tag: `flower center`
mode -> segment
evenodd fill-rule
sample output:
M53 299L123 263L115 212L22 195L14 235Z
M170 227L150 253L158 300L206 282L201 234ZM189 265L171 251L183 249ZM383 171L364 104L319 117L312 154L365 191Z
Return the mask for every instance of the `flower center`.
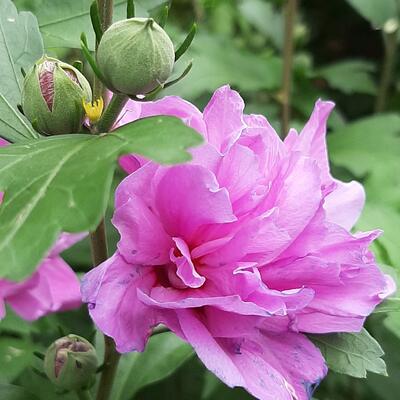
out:
M204 284L206 279L197 272L195 265L192 259L189 247L183 239L179 238L173 238L175 245L170 251L170 257L171 263L167 267L167 275L169 283L174 287L178 289L191 288L199 288Z

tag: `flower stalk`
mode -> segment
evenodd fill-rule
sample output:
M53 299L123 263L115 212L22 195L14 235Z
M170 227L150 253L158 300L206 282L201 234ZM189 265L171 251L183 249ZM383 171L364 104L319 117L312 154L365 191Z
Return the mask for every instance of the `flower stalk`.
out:
M97 393L96 400L106 400L110 399L111 392L114 379L120 357L120 354L116 351L114 343L112 339L104 335L105 346L104 363ZM106 235L105 224L103 219L95 231L91 233L91 246L94 265L97 266L108 258L107 242ZM104 32L112 22L113 8L113 0L97 0L97 4L99 12L99 17L102 30ZM99 123L101 129L109 127L106 131L112 126L119 114L123 105L120 104L120 108L108 107ZM105 89L103 83L95 76L94 83L94 98L102 97ZM85 393L81 393L80 400L88 400L91 398L83 397Z
M113 16L113 0L97 0L97 6L99 14L100 25L103 33L111 24ZM96 99L103 96L104 92L104 85L95 75L93 89L94 98ZM96 49L97 51L98 44L96 40Z
M284 45L283 54L283 75L281 96L282 105L281 128L281 138L285 137L289 130L291 106L292 73L293 62L294 42L293 35L296 18L298 0L287 0L285 7Z
M388 20L383 29L384 51L384 57L381 76L375 107L375 112L379 113L384 111L386 107L386 104L390 86L393 80L393 72L396 58L397 46L397 37L399 26L398 20Z
M110 131L115 122L129 98L123 94L113 94L111 100L101 118L95 127L96 133L104 133Z

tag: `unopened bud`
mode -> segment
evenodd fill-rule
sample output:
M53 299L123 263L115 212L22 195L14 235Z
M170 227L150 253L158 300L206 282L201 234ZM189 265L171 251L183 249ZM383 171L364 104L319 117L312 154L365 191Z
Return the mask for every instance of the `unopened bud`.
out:
M22 94L22 107L25 115L39 132L47 135L75 133L80 131L84 120L85 114L82 102L83 100L88 101L92 101L92 94L90 86L87 80L77 69L70 65L53 58L44 56L32 67L25 77Z
M148 93L167 80L172 73L175 57L173 43L165 31L151 18L133 18L116 22L104 33L100 42L97 53L97 63L106 81L108 88L113 91L129 95L138 95Z
M93 380L97 367L97 359L96 352L92 344L85 339L79 336L70 334L55 341L48 349L45 356L44 363L45 373L54 384L61 388L69 390L79 390L87 387Z

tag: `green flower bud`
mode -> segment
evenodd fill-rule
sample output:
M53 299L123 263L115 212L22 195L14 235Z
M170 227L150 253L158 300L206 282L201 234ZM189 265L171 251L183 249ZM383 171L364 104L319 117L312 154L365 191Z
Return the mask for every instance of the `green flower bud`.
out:
M77 69L70 65L53 58L44 56L31 68L25 77L22 94L22 106L24 113L36 129L41 133L51 135L56 134L75 133L80 131L84 120L85 114L83 106L83 100L88 101L92 101L92 94L90 85L86 79Z
M129 95L138 95L148 93L167 80L172 72L175 57L173 43L166 33L153 19L143 18L132 18L114 23L103 35L97 51L97 63L106 81L108 88L114 91Z
M97 359L96 352L92 344L82 337L76 335L70 334L55 341L47 350L44 361L44 370L49 379L58 387L69 390L79 390L88 386L93 381L97 366Z

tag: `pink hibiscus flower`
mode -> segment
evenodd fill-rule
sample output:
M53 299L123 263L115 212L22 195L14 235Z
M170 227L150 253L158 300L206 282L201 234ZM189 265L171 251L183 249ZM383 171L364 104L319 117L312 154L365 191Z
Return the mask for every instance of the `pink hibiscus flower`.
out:
M76 275L68 265L58 254L63 251L75 243L83 238L87 234L67 234L65 233L60 235L58 240L48 255L44 258L36 271L28 278L21 282L14 282L4 279L0 279L0 320L6 315L5 304L8 304L18 315L27 320L31 321L52 312L63 311L78 308L81 304L80 283ZM0 138L0 146L4 146L8 143ZM0 201L1 201L3 193L0 193Z
M229 386L242 386L257 398L265 400L309 400L313 389L327 372L323 356L303 333L357 332L377 304L393 291L393 282L381 273L367 246L379 235L379 231L351 234L350 230L360 214L364 201L364 192L361 184L339 182L330 176L325 140L326 122L333 103L318 101L309 121L299 135L293 129L283 143L264 116L243 114L244 104L238 93L225 86L216 91L203 113L178 97L167 97L157 102L141 104L130 102L119 123L125 123L133 119L160 114L176 115L203 134L207 144L192 150L193 159L189 164L166 167L131 156L126 157L120 162L130 174L116 190L116 206L113 222L121 236L116 254L86 275L82 287L84 301L89 303L90 314L100 329L114 339L120 352L143 351L152 328L160 322L191 344L206 366Z

